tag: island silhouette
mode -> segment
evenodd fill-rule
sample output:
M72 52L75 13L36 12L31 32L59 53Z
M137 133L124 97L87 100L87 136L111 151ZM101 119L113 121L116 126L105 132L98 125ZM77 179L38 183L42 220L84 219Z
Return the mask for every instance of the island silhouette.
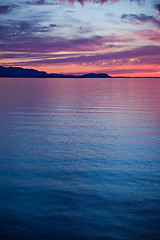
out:
M110 78L112 77L105 73L91 73L80 75L66 75L62 74L52 73L49 74L44 71L40 71L33 69L26 69L18 67L6 67L0 66L0 77L17 77L34 78Z

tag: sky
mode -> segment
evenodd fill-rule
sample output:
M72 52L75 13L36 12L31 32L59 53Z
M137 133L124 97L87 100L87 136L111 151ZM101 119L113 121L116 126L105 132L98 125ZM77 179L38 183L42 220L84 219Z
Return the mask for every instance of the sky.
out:
M153 76L154 77L160 76L160 0L0 0L0 65L7 67L12 66L16 67L31 68L50 73L77 74L76 75L92 72L97 73L103 72L113 76L136 77L140 76L145 77Z

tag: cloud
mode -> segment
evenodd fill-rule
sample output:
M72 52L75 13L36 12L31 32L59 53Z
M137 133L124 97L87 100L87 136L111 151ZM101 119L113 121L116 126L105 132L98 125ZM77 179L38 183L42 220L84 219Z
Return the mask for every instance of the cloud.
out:
M117 41L121 41L119 39L115 39L115 37L105 38L99 36L95 36L91 38L84 38L74 39L68 40L63 38L57 37L47 38L33 37L27 37L27 31L29 31L30 26L26 26L26 32L24 37L23 38L23 34L20 39L5 37L6 41L5 42L0 44L0 50L3 51L12 51L14 48L14 51L20 52L41 53L55 53L60 51L81 52L96 51L109 48L108 49L113 47L113 43ZM6 31L6 27L5 29L0 28L0 31ZM7 38L9 38L9 41L7 41ZM10 35L14 35L12 34L10 33Z
M49 3L44 0L38 0L40 1L32 2L27 1L26 4L31 5L56 5L56 3Z
M59 26L56 24L50 24L51 29L52 28L57 27Z
M83 62L97 62L103 60L110 60L125 59L132 58L147 57L154 56L154 57L158 55L159 58L160 48L159 46L144 46L146 47L141 47L130 50L118 52L111 53L97 54L92 55L88 56L79 56L75 58L56 59L46 60L46 63L62 63L67 62L65 63Z
M145 46L143 47L135 48L131 50L126 50L118 52L113 52L107 53L109 52L102 53L86 54L88 55L82 54L66 55L56 57L52 57L52 55L51 55L47 58L43 58L43 53L38 55L38 57L35 61L35 57L32 61L29 57L27 61L23 63L22 61L16 63L20 66L26 65L27 62L27 64L37 66L42 64L46 65L51 64L92 64L90 65L96 64L98 65L102 63L100 62L104 62L108 63L109 61L113 61L115 62L111 65L116 65L117 63L124 64L129 61L135 59L136 59L136 64L141 64L141 62L151 64L160 64L160 58L159 60L160 52L160 46ZM132 61L134 64L135 62Z
M5 44L2 48L4 52L1 51L1 58L8 58L9 62L4 63L3 65L21 66L24 67L29 66L33 67L46 66L44 67L50 66L53 68L60 69L55 71L72 71L70 72L79 71L89 71L90 68L95 69L95 71L101 71L102 68L108 71L107 68L112 72L117 71L122 68L122 74L127 74L127 70L131 73L134 65L134 72L140 72L143 67L147 68L149 73L151 68L152 69L158 68L160 62L160 46L154 46L150 45L136 48L130 50L116 51L117 49L113 48L114 51L109 51L109 47L112 50L112 46L108 46L108 49L101 50L101 52L96 51L100 49L103 44L107 42L107 39L100 37L95 36L95 37L91 39L87 39L67 40L58 38L56 39L38 39L38 38L19 41L20 42L15 41L10 44ZM109 41L118 41L115 36L114 38L110 37ZM74 65L74 68L69 68Z
M160 25L160 21L155 18L154 16L150 16L143 14L135 15L137 14L123 14L121 17L121 19L125 20L126 19L132 22L134 21L137 22L153 22L153 23L158 25L159 27Z
M155 6L159 13L160 13L160 3L156 5Z
M149 40L155 43L158 43L159 45L160 39L160 32L159 32L155 29L151 29L153 30L142 31L138 31L133 34L133 36L137 38L138 37L140 39L144 39Z
M102 4L107 3L115 3L121 1L119 0L59 0L59 2L67 2L71 4L73 4L77 2L81 4L83 7L85 3L90 2L97 4L98 3ZM145 2L145 0L129 0L127 1L132 1L130 2L134 1L140 4Z
M150 76L154 76L157 77L158 75L159 74L155 75L155 71L156 69L151 66L146 68L146 66L144 66L140 68L136 65L135 66L131 68L131 65L127 64L127 69L123 66L112 69L110 69L106 72L112 76L116 75L117 76L127 76L127 77L131 75L133 75L135 78L137 74L137 77L142 76L146 76L146 77Z
M30 37L28 36L33 37L37 34L41 34L46 33L53 31L53 29L58 27L58 25L53 23L46 25L35 24L35 22L31 20L32 21L23 21L9 20L4 23L0 25L1 39L1 41L7 41L10 45L12 42L12 40L20 41L22 39L27 39Z
M11 11L15 6L16 5L2 5L4 6L0 6L0 14L5 14Z

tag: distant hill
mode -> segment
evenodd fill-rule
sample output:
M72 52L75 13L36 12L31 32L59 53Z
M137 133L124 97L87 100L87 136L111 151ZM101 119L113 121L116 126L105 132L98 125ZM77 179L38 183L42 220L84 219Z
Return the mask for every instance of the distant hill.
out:
M84 78L111 78L111 76L107 75L109 74L103 73L97 73L99 74L91 73L87 73L89 74L85 74L79 77Z
M6 67L0 66L0 77L16 77L33 78L110 78L112 77L107 74L103 73L94 74L96 73L90 73L78 76L74 75L66 75L54 73L48 74L46 72L42 71L38 71L34 69L25 69L17 67Z

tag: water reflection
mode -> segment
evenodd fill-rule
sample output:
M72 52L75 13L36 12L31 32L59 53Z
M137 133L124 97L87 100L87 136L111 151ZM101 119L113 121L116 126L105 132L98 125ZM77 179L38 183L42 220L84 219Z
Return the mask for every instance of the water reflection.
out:
M4 79L0 78L0 154L1 158L0 183L1 188L0 199L0 230L3 239L37 239L134 239L159 239L159 216L160 210L159 203L159 159L160 155L159 140L159 125L160 119L159 100L160 79Z

